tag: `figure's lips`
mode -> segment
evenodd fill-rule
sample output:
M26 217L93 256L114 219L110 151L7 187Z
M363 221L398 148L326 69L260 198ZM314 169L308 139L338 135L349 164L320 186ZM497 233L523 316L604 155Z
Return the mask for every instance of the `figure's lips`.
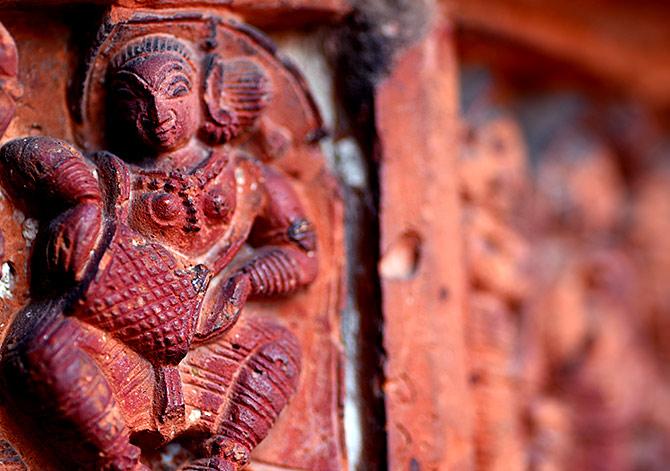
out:
M164 137L168 135L174 130L175 126L171 125L172 126L157 128L154 132L155 136L159 138L160 138Z
M164 133L169 131L173 128L175 127L176 120L174 116L170 116L158 124L157 128L156 128L158 133Z
M175 129L176 125L176 117L174 112L170 112L167 117L163 120L157 123L153 130L153 134L160 139L164 139L168 135Z
M168 140L173 133L176 128L176 126L173 120L163 125L153 129L152 133L155 139L162 141Z

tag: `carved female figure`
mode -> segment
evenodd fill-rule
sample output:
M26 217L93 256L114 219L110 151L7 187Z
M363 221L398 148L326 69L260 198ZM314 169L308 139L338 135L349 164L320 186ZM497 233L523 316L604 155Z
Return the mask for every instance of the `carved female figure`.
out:
M54 443L57 456L78 469L144 470L137 444L162 444L185 432L203 442L203 456L183 469L230 470L245 466L250 450L264 438L297 385L300 351L291 333L269 320L239 317L248 298L290 294L313 281L317 271L315 235L293 190L284 175L229 145L255 125L270 97L271 85L263 69L248 58L223 59L215 55L199 56L189 43L167 34L144 36L129 43L112 59L107 73L110 150L85 157L64 141L44 137L17 139L0 148L0 183L15 204L40 221L40 231L33 250L31 270L31 304L18 314L3 346L2 371L4 393L36 422Z

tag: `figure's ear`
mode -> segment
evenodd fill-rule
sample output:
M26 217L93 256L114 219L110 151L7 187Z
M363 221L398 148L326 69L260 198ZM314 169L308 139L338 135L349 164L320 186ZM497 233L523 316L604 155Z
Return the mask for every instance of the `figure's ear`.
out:
M210 122L206 124L205 130L209 138L219 143L229 141L254 126L268 101L270 93L270 84L266 72L252 60L241 58L224 60L217 55L211 55L206 68L204 98L206 109Z

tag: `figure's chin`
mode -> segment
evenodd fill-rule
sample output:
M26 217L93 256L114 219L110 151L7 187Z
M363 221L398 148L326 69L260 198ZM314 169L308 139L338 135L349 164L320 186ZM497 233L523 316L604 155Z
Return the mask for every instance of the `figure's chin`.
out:
M178 144L171 140L169 141L160 141L160 140L155 142L154 147L157 150L163 152L172 151L178 148Z
M159 152L165 152L174 150L180 145L177 141L171 137L162 139L157 137L150 138L147 136L142 139L142 141L147 148Z
M188 143L189 139L185 134L172 131L162 134L148 132L138 133L137 137L147 150L161 153L166 152L174 151L179 149Z

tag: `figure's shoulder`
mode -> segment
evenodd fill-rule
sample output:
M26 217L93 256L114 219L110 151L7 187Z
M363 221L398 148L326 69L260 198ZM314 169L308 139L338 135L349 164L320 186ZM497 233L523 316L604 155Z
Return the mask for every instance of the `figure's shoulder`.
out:
M254 156L246 151L238 149L230 150L230 161L235 170L236 176L238 175L245 174L257 181L261 179L263 175L265 164Z
M0 150L0 155L3 160L15 160L20 162L24 161L33 164L38 161L41 167L46 168L60 165L64 162L71 159L80 159L84 160L83 154L74 146L68 142L60 139L47 136L31 136L13 139L5 143Z
M108 192L112 198L118 201L124 201L129 199L131 184L131 174L129 165L120 158L112 153L107 151L97 151L86 156L96 167L101 184L108 189Z

